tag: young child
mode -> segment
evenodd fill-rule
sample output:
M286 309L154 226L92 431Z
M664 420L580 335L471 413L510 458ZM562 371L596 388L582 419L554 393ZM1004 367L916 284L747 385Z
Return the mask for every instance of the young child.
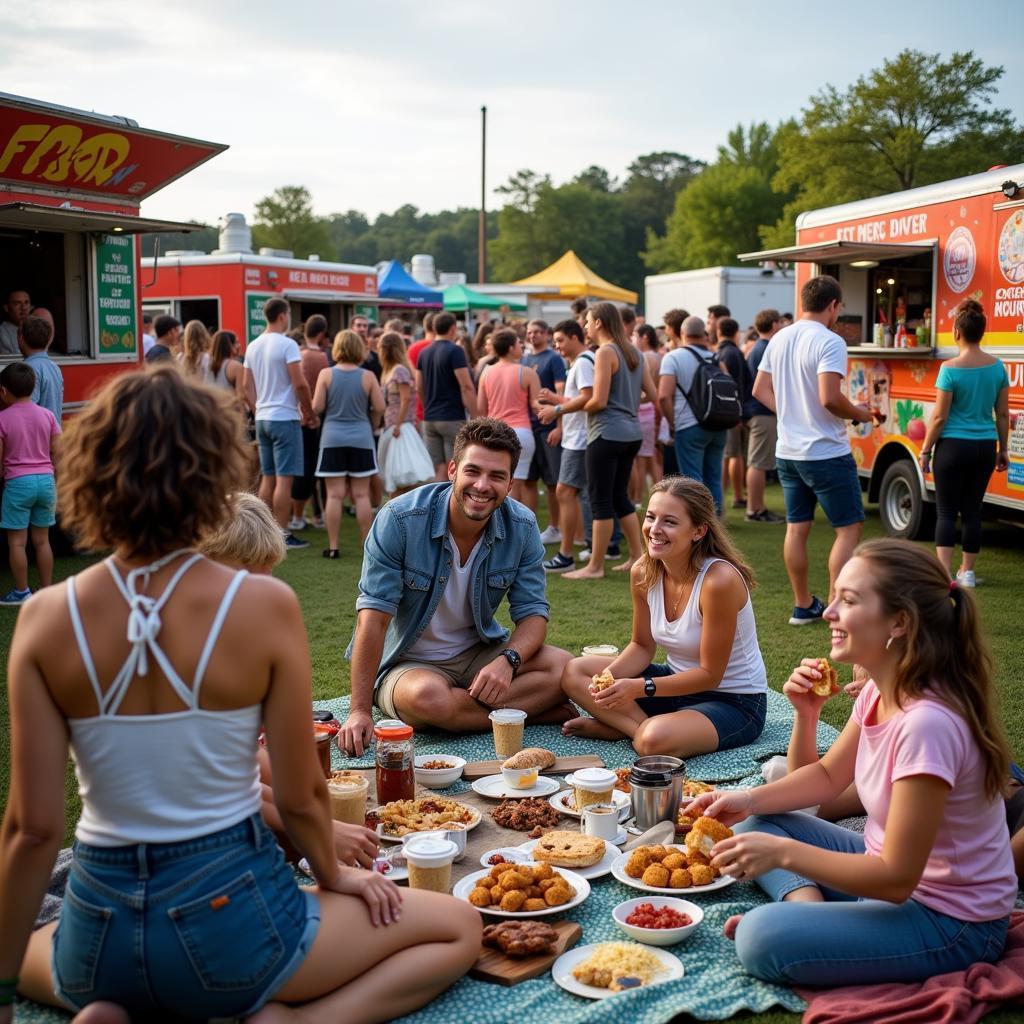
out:
M51 411L33 403L31 398L36 381L34 370L24 362L15 362L6 366L0 375L0 396L5 407L0 413L0 461L3 467L4 485L0 525L6 532L14 588L0 599L0 605L19 606L30 597L26 545L30 533L42 588L52 583L53 556L49 541L49 528L55 524L56 495L54 469L54 458L61 427Z

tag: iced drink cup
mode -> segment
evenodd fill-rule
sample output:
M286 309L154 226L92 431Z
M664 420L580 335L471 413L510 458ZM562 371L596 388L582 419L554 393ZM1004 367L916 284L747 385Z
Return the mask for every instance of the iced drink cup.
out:
M360 773L349 771L334 772L327 783L330 800L332 818L337 821L358 825L365 825L368 780Z
M574 790L576 810L582 814L587 807L593 804L608 804L612 802L612 792L617 779L615 772L602 768L589 768L577 771L567 780Z
M527 715L525 711L513 709L496 709L489 714L492 724L495 748L498 759L504 760L523 749L524 726Z
M447 893L451 884L451 868L458 851L455 843L432 835L426 835L413 838L403 844L404 852L408 866L409 884L411 888Z

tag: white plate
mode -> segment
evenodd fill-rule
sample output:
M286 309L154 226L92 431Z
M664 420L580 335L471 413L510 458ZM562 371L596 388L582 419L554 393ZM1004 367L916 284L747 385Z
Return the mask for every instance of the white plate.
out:
M568 807L565 803L565 798L573 793L573 789L568 789L556 794L549 799L551 806L565 815L576 818L583 817L579 811ZM619 809L619 822L623 822L630 816L631 802L630 795L613 789L613 802Z
M613 864L611 870L612 876L622 883L643 892L672 896L685 899L692 895L711 892L726 888L738 880L728 875L723 875L706 885L675 889L668 887L656 887L644 884L641 879L630 877L625 871L625 866L634 851L620 853ZM667 844L667 849L685 850L685 847L677 844Z
M570 869L587 880L603 877L610 873L612 865L621 853L613 844L606 842L604 855L600 861L593 865L585 867L577 867ZM540 840L531 840L517 848L530 854L530 863L540 863L532 860L532 851ZM555 865L552 865L558 871L565 870Z
M504 918L531 918L551 915L567 911L581 904L590 894L590 883L576 872L562 868L554 869L566 879L577 894L567 903L542 910L527 912L507 912L493 907L477 908L483 914ZM472 873L459 880L452 890L452 895L467 902L471 891L476 887L476 882L490 874L489 869Z
M539 775L534 786L521 789L514 789L507 784L501 774L476 779L471 785L472 790L485 798L496 799L518 799L530 797L546 797L558 791L560 784L557 780Z
M601 999L613 997L622 993L583 984L573 977L572 970L590 957L601 943L593 943L572 949L562 954L552 965L552 977L556 984L572 993L586 998ZM678 958L665 950L655 947L638 944L636 945L661 961L665 968L665 972L657 976L645 987L681 979L684 975L684 966Z
M508 862L515 863L532 863L532 858L518 847L507 847L488 850L480 856L480 864L484 867L489 869L495 865L488 864L488 859L495 854L500 854L506 858Z
M482 819L481 813L477 808L466 805L462 805L473 814L470 822L464 825L464 830L468 832L477 827ZM383 831L383 823L378 823L376 829L376 833L380 839L390 842L401 843L402 837L389 834ZM425 828L417 831L444 831L446 825L442 824L430 829ZM432 798L427 797L417 798L425 801Z
M391 870L387 873L381 873L381 876L397 883L408 879L408 870L406 866L400 866L391 864ZM307 858L303 858L298 862L297 867L310 878L315 880Z

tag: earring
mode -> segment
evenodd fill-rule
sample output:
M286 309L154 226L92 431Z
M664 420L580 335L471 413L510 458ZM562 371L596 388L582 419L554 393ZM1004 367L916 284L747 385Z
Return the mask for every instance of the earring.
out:
M885 649L888 650L890 649L894 641L894 636L890 635L885 646Z

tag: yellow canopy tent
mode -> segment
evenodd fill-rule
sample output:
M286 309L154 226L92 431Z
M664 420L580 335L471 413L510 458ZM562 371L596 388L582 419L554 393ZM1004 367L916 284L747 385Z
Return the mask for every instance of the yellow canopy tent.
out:
M513 283L528 288L532 286L555 286L559 288L559 294L564 297L573 298L584 296L636 304L638 298L637 293L617 286L602 278L593 271L578 257L573 250L569 250L555 262L535 275Z

